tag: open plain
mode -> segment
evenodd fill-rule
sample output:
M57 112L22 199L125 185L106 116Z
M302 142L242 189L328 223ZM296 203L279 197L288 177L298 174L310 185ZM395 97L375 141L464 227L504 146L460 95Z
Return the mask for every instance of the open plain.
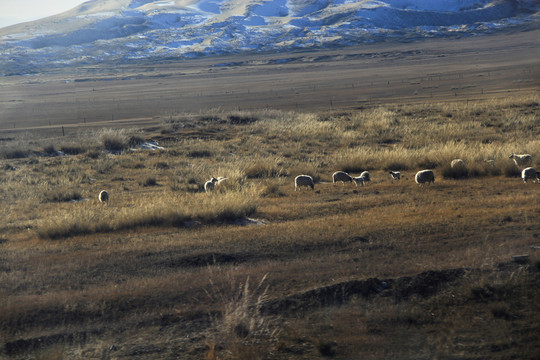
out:
M369 45L345 49L223 57L55 71L39 75L4 77L0 85L0 324L0 357L22 359L539 359L540 352L540 200L540 184L520 180L520 168L508 157L513 153L531 153L533 168L540 169L540 31L472 38ZM331 174L339 169L356 176L367 169L373 179L364 185L332 183ZM413 181L416 171L432 168L436 183L420 187ZM301 173L314 177L314 189L294 189L294 178ZM206 194L202 185L213 177L227 178ZM463 158L466 169L450 168L450 161ZM105 188L110 200L101 204L96 196ZM388 171L400 171L403 179L393 182Z

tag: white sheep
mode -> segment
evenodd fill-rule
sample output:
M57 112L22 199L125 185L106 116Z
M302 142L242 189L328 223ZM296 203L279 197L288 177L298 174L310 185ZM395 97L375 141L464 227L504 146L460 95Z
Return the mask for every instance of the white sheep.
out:
M209 181L205 182L204 187L205 192L209 192L213 191L215 187L215 183L217 183L220 181L216 178L212 177Z
M421 170L420 172L419 170L415 176L415 182L421 186L426 183L429 185L429 184L434 183L435 179L435 178L434 174L432 170Z
M361 176L357 176L359 177L353 177L352 179L355 183L357 187L358 185L359 183L362 186L364 186L365 183L365 179Z
M400 172L398 171L389 171L390 174L393 182L395 180L400 180L401 176Z
M528 168L523 169L521 175L521 176L523 180L525 184L526 183L530 180L532 180L532 182L538 181L540 184L540 171L536 171L533 167L526 167Z
M451 161L451 168L461 168L465 169L466 167L465 162L461 159L455 159Z
M107 191L105 190L103 190L99 193L98 198L101 204L102 203L108 203L109 199L109 195Z
M341 181L344 186L345 182L352 182L353 180L353 179L350 175L345 172L341 171L336 171L332 176L334 186L335 185L337 181Z
M361 177L364 179L364 182L367 182L371 181L371 177L369 172L367 171L365 171L361 173L360 176Z
M530 166L532 161L532 158L530 154L513 154L509 156L509 158L514 160L515 164L519 167Z
M298 175L295 179L295 191L301 187L299 186L308 186L314 189L314 182L312 177L308 175Z

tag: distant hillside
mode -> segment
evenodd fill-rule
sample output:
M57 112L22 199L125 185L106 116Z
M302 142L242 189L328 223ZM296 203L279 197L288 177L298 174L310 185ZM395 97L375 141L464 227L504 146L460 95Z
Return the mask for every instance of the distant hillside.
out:
M455 36L474 36L509 30L525 30L539 27L540 1L534 0L447 0L383 0L379 1L325 0L172 0L91 0L67 12L43 19L0 29L0 75L35 73L58 67L87 65L105 62L121 62L182 58L246 52L285 51L301 48L314 48L344 46L377 41L411 41L424 38Z

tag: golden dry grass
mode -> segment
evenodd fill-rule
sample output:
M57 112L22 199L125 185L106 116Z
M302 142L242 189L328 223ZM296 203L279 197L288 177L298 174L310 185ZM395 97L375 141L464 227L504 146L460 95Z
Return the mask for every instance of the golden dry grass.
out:
M511 357L532 358L538 345L523 333L537 329L538 307L531 299L537 295L539 256L529 247L537 244L540 233L539 184L523 184L509 154L527 152L534 156L533 166L540 167L539 95L525 92L514 98L479 101L473 104L437 102L375 106L357 110L309 113L271 110L226 112L214 110L204 114L167 114L156 127L79 133L77 142L83 150L71 156L41 157L44 147L73 147L74 139L40 138L38 131L2 143L0 194L5 204L0 211L0 296L0 333L4 341L0 354L13 357L114 358L221 359L392 358ZM425 297L420 292L407 297L405 288L371 298L358 296L316 307L324 299L296 303L305 309L291 315L286 311L263 314L260 310L268 300L283 301L307 291L369 278L394 280L428 271L442 271L459 268L471 269L449 286ZM346 170L355 176L367 168L374 179L362 187L330 183L333 171ZM416 170L432 167L437 177L434 185L420 188L413 181ZM294 191L293 178L303 172L316 178L315 190ZM133 139L158 140L165 150L129 150ZM456 157L466 161L467 177L454 178L448 171L449 162ZM214 175L228 178L214 193L204 193L201 186ZM529 265L497 267L511 260L511 255L530 253ZM96 195L105 188L110 194L109 204L100 204ZM387 170L401 170L404 179L392 183ZM472 345L485 333L485 346ZM503 344L500 337L511 336L515 339ZM106 151L121 149L125 152L114 155ZM484 160L495 159L493 167Z

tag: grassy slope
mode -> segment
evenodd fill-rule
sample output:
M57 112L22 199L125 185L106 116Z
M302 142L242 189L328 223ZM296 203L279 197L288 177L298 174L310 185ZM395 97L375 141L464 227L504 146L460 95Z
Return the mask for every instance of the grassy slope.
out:
M330 113L262 112L212 112L202 115L173 114L156 127L86 133L82 130L76 143L81 154L65 157L22 157L10 151L15 147L29 153L74 146L72 140L41 138L39 134L8 140L3 153L1 190L4 201L1 230L0 329L4 343L1 356L56 358L221 358L402 358L535 358L538 353L538 306L535 300L539 282L537 245L540 234L539 185L522 183L508 155L513 152L531 152L539 168L538 95L522 93L518 97L465 104L396 105ZM134 138L159 139L164 151L129 151L122 155L108 155L103 151L111 142L124 146ZM355 175L368 168L374 180L363 187L330 183L332 172L341 168ZM437 179L433 186L420 188L413 181L415 171L433 166ZM318 180L314 191L294 192L293 177L306 172ZM456 156L466 160L469 178L453 178L447 164ZM228 177L222 189L211 195L199 191L210 176ZM498 265L511 261L511 255L530 253L529 265ZM105 187L112 194L109 205L98 204L97 193ZM401 169L406 179L392 183L387 169ZM247 216L262 220L264 225L237 222ZM483 161L488 158L496 159L493 167ZM89 199L82 202L68 202L70 198ZM468 269L449 274L447 269Z

